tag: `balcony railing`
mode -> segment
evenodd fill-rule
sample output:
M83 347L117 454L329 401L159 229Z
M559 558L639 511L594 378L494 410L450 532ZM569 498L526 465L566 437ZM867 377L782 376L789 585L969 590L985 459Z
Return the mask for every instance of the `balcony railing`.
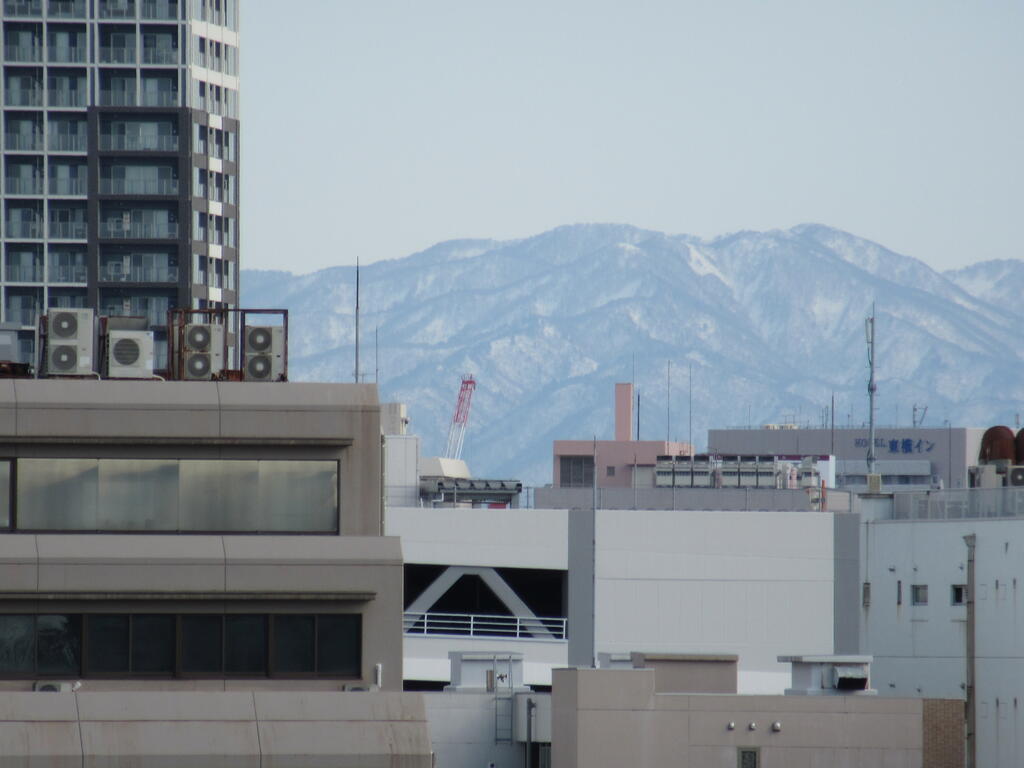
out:
M32 90L23 90L5 89L5 106L22 106L39 107L43 106L42 99L43 90L41 88Z
M178 137L173 135L127 135L99 134L99 147L101 151L178 151Z
M51 45L48 50L48 60L52 63L85 63L87 60L87 51L86 46L53 46Z
M99 61L102 63L119 63L134 64L136 60L136 47L132 46L101 46L99 52Z
M51 132L48 138L49 149L53 151L70 152L87 152L87 136L76 134L62 134Z
M43 138L42 134L27 134L9 133L5 135L5 148L9 150L20 151L42 151L43 147Z
M8 45L4 44L4 56L6 61L11 62L40 62L42 59L42 47L38 45Z
M48 91L48 102L49 106L62 107L86 107L86 94L84 89L80 90L54 90L52 89Z
M78 240L87 238L88 227L86 222L51 221L49 224L49 237L57 239L73 239Z
M41 0L4 0L4 15L37 17L42 15L42 5Z
M115 220L113 221L104 221L100 223L100 237L114 239L176 239L178 235L178 224L157 224L141 222L133 222L126 226L121 221Z
M85 18L85 0L49 0L48 9L48 16L51 18Z
M158 179L136 180L101 178L99 188L100 194L125 195L177 195L179 187L177 179Z
M173 65L178 63L179 59L179 53L176 49L158 48L144 48L142 52L142 60L144 64L166 64Z
M5 190L7 194L20 195L39 195L43 194L43 182L42 177L32 178L9 177L5 179Z
M109 265L100 272L100 281L109 282L166 283L176 283L179 275L177 267L133 267L127 271L111 268Z
M101 89L100 94L100 104L104 106L136 106L136 95L134 90L119 90Z
M410 612L405 612L403 616L403 632L408 635L445 635L495 637L519 639L563 640L567 639L567 620L563 618L537 618L516 616Z
M8 264L5 273L7 282L42 282L43 278L43 270L42 265L30 265Z
M178 95L177 91L143 91L141 97L141 106L154 106L161 107L178 105Z
M124 3L104 2L101 0L99 10L99 18L135 18L135 8L134 3Z
M67 265L55 265L51 264L49 268L49 281L57 283L85 283L87 280L87 269L85 265L65 266Z
M5 230L8 238L32 238L34 239L42 237L42 225L40 221L7 220Z
M177 3L171 2L151 0L143 0L141 7L141 15L143 19L166 20L176 20L178 17L178 8Z
M7 322L14 323L23 326L35 326L38 320L39 310L35 308L8 307L5 313Z
M52 195L86 195L88 191L87 184L87 180L82 178L60 178L51 176L49 179L49 193Z

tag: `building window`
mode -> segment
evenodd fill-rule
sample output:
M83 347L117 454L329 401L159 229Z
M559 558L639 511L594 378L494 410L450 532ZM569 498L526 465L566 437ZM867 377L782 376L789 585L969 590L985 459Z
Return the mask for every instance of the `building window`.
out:
M738 749L737 760L737 764L738 768L760 768L759 753L759 748L742 747Z
M361 673L362 620L360 614L208 614L138 614L0 615L0 678L61 677L264 677L313 676L357 679Z
M560 461L560 487L592 487L594 480L594 460L592 456L561 456Z
M897 586L896 602L897 606L902 605L903 600L902 585L902 581L898 579L896 587Z
M614 477L615 475L615 467L613 466L610 466L606 467L606 476L609 477Z
M911 588L911 592L912 604L916 606L928 605L928 586L926 585L914 584Z
M871 582L864 582L862 586L862 606L865 608L869 607L871 603Z
M951 585L951 605L957 606L961 605L965 605L967 594L967 585L961 584Z

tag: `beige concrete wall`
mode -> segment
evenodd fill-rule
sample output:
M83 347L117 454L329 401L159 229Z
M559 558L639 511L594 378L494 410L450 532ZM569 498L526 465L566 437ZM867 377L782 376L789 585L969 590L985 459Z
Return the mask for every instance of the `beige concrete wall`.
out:
M402 690L402 620L403 570L399 539L393 537L301 536L185 536L25 534L0 536L0 612L190 611L297 611L338 610L363 614L362 681L371 683L376 663L383 664L383 688ZM192 685L195 681L138 681L135 687L167 687L168 683ZM0 684L5 690L31 688L31 681L9 681Z
M553 768L621 768L658 768L669 765L685 768L736 768L739 747L759 748L761 768L806 768L826 766L922 768L924 749L924 700L883 698L868 696L746 696L655 694L655 670L593 670L560 669L553 672ZM771 729L777 721L780 730Z
M422 696L414 693L220 692L135 692L47 693L10 693L0 696L0 768L30 766L119 766L184 768L215 765L236 768L272 766L279 768L431 768L430 739Z
M382 459L380 413L376 385L301 383L109 381L47 379L43 380L0 380L0 455L7 457L162 458L333 459L339 460L340 533L347 535L380 535L382 531Z
M653 669L655 673L655 693L736 693L738 689L738 655L655 654L636 652L631 655L633 667L638 669L642 668Z

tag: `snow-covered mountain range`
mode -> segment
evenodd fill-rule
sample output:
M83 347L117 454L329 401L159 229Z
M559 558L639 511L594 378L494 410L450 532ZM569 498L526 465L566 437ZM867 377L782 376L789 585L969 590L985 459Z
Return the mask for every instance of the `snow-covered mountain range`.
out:
M477 476L520 478L530 484L550 483L552 439L611 438L613 382L635 380L641 397L641 439L687 439L690 429L690 374L692 370L692 436L698 447L705 444L707 428L792 420L821 425L834 392L837 426L862 424L867 418L864 319L876 304L880 424L910 424L913 405L928 406L925 424L1013 425L1024 407L1024 261L989 261L945 273L856 236L817 224L780 231L741 232L711 240L607 224L569 225L517 241L468 240L445 242L402 259L374 263L361 269L361 374L366 381L378 374L382 399L408 403L412 430L422 436L425 454L442 452L462 373L473 372L478 382L463 453ZM353 378L355 269L341 266L301 276L281 271L243 271L242 306L290 309L290 379L350 382Z

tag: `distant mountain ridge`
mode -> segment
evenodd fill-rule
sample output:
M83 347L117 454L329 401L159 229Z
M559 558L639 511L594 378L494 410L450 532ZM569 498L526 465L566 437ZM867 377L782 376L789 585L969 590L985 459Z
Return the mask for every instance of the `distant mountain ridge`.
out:
M866 362L863 321L875 301L878 315L879 423L909 423L912 404L929 405L929 422L965 425L1012 424L1024 405L1024 343L1021 332L1024 263L992 260L941 274L917 260L840 230L814 224L764 232L740 232L708 240L614 224L578 224L515 241L460 240L441 243L408 257L366 265L361 272L361 374L372 381L378 366L382 399L404 401L426 454L442 451L461 373L472 372L479 381L463 452L477 476L517 477L535 485L550 482L551 440L612 435L612 383L636 379L641 399L641 438L688 439L688 370L693 372L693 438L701 446L709 427L790 420L819 423L834 391L837 425L866 421ZM337 266L304 276L278 271L242 271L242 299L245 307L283 307L290 310L290 371L292 380L353 380L355 269Z

